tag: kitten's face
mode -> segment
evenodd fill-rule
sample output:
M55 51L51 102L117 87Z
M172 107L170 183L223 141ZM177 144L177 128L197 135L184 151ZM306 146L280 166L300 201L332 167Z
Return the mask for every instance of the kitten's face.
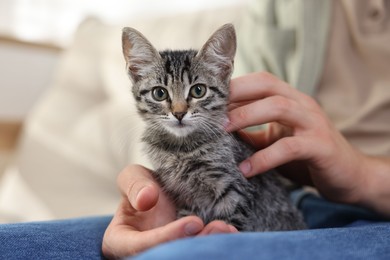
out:
M136 100L138 110L141 115L151 127L165 130L175 136L184 137L196 131L211 133L221 130L226 118L226 113L229 91L229 82L233 66L233 59L236 47L234 29L231 25L225 25L212 35L200 51L166 51L158 53L146 39L138 32L133 29L125 28L123 34L123 49L130 77L133 82L133 93Z

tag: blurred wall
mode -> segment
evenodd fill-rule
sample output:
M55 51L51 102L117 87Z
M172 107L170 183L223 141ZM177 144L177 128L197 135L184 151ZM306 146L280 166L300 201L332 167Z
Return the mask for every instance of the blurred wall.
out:
M44 89L48 87L61 52L59 48L48 46L31 44L0 38L0 121L22 121L42 93Z
M180 13L189 13L198 10L205 10L223 6L235 5L249 0L203 0L193 1L171 0L162 1L158 0L146 0L142 1L132 0L119 0L115 2L107 0L87 0L83 1L71 0L0 0L0 121L22 121L26 116L33 105L48 86L60 55L61 48L66 48L72 41L73 33L80 22L90 15L94 16L109 24L117 24L132 18L152 16L165 16Z

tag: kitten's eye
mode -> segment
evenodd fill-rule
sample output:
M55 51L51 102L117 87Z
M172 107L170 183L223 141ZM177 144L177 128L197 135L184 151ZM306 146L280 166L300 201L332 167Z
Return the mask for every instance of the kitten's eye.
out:
M168 98L168 92L165 88L159 87L155 87L154 89L153 87L152 94L153 98L157 101L162 101Z
M207 90L205 86L200 84L198 84L194 86L190 89L190 95L194 98L198 98L198 99L203 97L206 93L206 89Z

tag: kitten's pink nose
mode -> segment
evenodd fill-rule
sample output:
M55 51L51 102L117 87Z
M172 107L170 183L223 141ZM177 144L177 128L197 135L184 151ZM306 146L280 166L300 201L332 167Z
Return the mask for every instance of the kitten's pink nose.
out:
M187 113L185 112L176 112L172 114L179 120L180 123L181 121L185 115Z

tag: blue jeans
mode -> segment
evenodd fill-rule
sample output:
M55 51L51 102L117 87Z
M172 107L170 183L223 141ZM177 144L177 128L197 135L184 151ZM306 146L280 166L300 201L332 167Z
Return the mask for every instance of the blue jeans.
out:
M111 217L93 217L89 218L85 218L53 221L12 224L6 224L0 225L0 259L98 259L103 259L101 252L102 239L106 228L111 220Z
M164 244L149 250L139 255L134 259L279 259L389 259L390 253L390 222L384 221L374 214L360 208L332 203L312 195L295 196L299 201L298 205L304 214L305 219L311 229L298 231L226 234L192 238L180 240ZM0 225L0 259L102 259L101 250L102 237L111 217L106 216L66 220Z

